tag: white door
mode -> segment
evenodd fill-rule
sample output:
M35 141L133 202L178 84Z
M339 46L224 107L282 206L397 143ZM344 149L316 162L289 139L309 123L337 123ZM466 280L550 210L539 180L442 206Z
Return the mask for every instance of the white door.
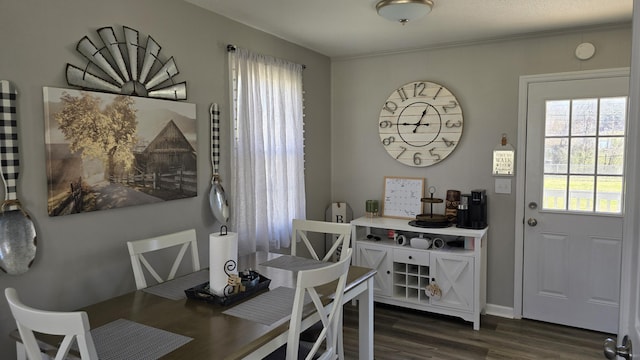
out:
M628 73L622 72L621 76L530 83L528 88L524 228L523 298L522 317L616 334L618 327L622 244L625 128L627 115Z

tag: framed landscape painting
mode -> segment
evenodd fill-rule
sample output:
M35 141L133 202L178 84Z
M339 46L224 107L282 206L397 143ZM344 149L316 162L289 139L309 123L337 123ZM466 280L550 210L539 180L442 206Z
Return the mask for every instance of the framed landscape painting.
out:
M197 196L197 161L196 108L194 104L172 101L60 88L43 87L49 217L55 216L147 204Z

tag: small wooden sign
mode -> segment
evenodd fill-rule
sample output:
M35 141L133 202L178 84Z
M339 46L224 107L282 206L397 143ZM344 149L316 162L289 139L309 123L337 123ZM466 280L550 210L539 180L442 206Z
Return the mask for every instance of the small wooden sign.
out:
M515 151L510 149L505 150L493 150L493 175L512 176L514 175Z
M425 178L390 177L385 177L385 182L383 203L382 210L382 216L387 217L409 219L415 219L417 215L422 213L422 204L421 200L424 196L424 192Z

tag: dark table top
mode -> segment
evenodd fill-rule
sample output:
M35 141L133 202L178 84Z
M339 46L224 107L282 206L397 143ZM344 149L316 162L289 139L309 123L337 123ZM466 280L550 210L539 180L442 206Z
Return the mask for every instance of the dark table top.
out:
M226 307L193 299L171 300L138 290L79 309L87 312L92 329L118 319L127 319L135 322L193 338L193 340L167 355L162 359L187 359L191 360L204 359L239 359L251 353L287 330L289 322L269 326L222 313L232 305ZM263 262L281 256L273 253L260 252L238 258L239 270L251 268L271 279L270 290L282 286L295 288L296 272L272 267L260 266ZM375 274L375 270L356 266L350 266L346 291L354 288ZM331 286L318 289L320 294L330 296Z

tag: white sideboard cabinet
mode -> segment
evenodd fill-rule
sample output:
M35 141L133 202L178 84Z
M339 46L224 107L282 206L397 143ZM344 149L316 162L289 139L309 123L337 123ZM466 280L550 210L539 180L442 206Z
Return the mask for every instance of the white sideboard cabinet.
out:
M486 264L487 228L478 230L453 227L441 228L422 228L409 225L409 220L379 217L362 217L351 221L353 246L355 250L354 262L356 265L376 269L377 273L374 278L374 300L377 302L459 317L467 321L473 322L473 329L480 330L480 314L484 313L486 302ZM420 249L400 245L386 235L391 230L397 234L405 235L408 241L410 237L440 238L446 241L464 242L464 246L448 246L438 249ZM429 297L425 289L431 284L436 284L441 294Z

